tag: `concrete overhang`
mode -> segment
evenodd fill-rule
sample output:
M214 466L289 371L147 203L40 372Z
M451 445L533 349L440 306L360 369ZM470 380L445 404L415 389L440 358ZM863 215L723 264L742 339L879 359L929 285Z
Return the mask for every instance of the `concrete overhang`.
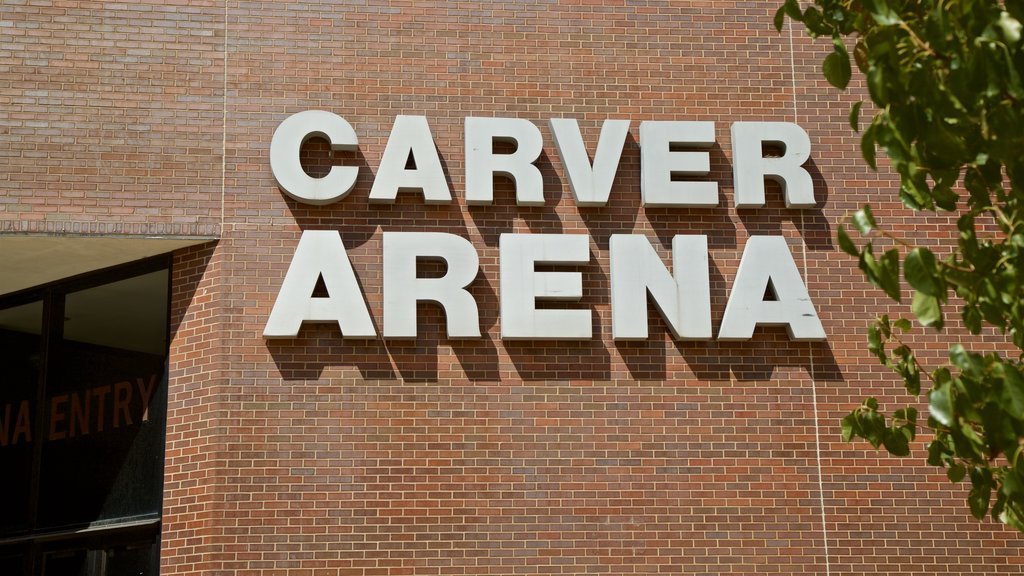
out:
M75 235L0 234L0 296L88 272L142 259L217 240L210 237L142 237Z

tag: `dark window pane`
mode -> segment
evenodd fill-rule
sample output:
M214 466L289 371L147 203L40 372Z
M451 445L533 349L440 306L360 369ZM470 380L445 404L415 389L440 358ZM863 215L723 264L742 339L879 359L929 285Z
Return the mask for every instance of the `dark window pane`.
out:
M155 544L150 544L126 546L108 549L106 553L106 570L104 576L156 576L158 569L158 563L157 548Z
M27 550L25 547L15 546L10 548L0 548L0 574L7 576L21 576L27 573Z
M84 550L73 550L49 553L44 557L43 576L93 576L92 564L95 564L96 556Z
M53 527L159 513L166 397L167 270L160 271L68 294L65 299L64 337L51 353L56 355L48 380L39 508L40 527Z
M68 342L96 345L111 349L134 351L165 356L167 347L168 270L165 269L88 289L67 294L65 301L64 340Z
M27 528L29 518L30 487L32 470L33 441L37 439L34 420L36 403L35 399L40 377L41 349L42 303L38 301L23 305L0 310L0 363L3 373L0 383L0 472L0 492L3 496L3 511L0 515L0 535Z

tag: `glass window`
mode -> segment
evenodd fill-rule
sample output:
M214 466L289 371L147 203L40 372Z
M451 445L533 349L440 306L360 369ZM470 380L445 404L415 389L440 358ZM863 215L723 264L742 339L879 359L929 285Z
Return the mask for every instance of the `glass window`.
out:
M3 375L0 379L0 471L0 494L4 494L4 511L0 516L0 533L14 532L28 527L32 471L33 443L35 439L36 397L40 381L43 306L41 300L0 310L0 363L3 367Z
M44 560L44 576L91 576L96 571L91 569L96 562L96 555L84 550L72 550L68 551L60 551L47 554Z
M83 548L58 550L48 552L44 555L43 576L155 576L158 572L158 546L152 541L123 545L107 546L93 541Z
M33 289L0 299L0 502L0 576L145 576L158 574L159 524L165 432L170 269L168 258L158 258Z
M164 425L165 386L165 368L167 344L167 269L66 294L64 309L63 336L53 352L59 360L52 364L47 386L39 507L40 525L53 527L159 513Z
M105 568L103 576L149 576L157 574L159 558L158 548L155 543L140 544L110 548L105 551Z
M63 324L63 339L65 343L78 345L80 349L90 345L112 350L135 352L164 356L167 351L168 285L168 270L164 269L138 276L66 294Z
M24 573L27 567L28 552L25 546L12 546L5 548L0 548L0 574L9 575L16 575Z

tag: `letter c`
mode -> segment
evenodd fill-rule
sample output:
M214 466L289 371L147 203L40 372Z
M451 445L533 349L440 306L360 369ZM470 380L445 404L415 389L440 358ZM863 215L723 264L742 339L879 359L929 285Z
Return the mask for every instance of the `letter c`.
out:
M354 187L358 173L358 166L332 166L325 177L315 178L308 175L300 164L299 152L302 145L311 138L320 137L329 141L332 150L357 150L357 134L346 120L333 113L317 110L310 110L297 113L285 119L277 128L272 138L270 152L271 169L279 187L290 197L303 204L324 205L332 203L345 197Z

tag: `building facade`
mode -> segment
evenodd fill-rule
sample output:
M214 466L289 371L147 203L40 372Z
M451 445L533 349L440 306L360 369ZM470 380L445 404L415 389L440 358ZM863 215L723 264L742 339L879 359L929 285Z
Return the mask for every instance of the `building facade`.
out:
M820 63L829 48L797 30L772 28L773 3L697 1L431 2L112 2L21 0L0 5L0 336L5 369L0 377L0 573L41 575L600 574L1015 574L1024 572L1024 538L997 523L970 519L963 489L924 464L925 437L904 461L840 440L839 419L869 395L889 406L922 405L866 351L865 327L879 313L899 313L834 244L836 223L867 201L894 230L937 245L950 240L948 221L902 210L892 172L866 168L846 115L864 87L838 94L821 78ZM961 333L914 332L923 361L938 364ZM1000 346L994 335L971 345Z

